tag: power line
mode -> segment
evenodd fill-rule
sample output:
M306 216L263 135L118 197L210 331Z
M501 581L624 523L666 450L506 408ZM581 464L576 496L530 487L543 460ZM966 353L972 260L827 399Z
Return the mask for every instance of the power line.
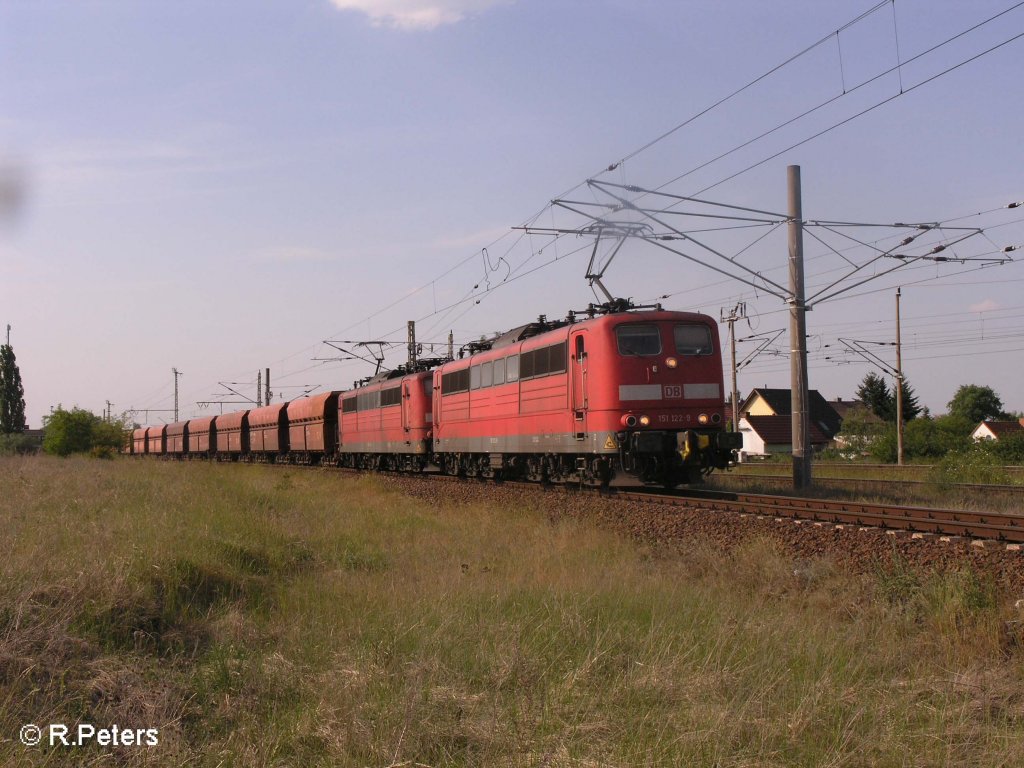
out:
M890 0L886 0L875 5L843 26L772 68L706 109L688 118L671 129L626 155L612 166L618 166L659 143L690 123L745 91L767 77L820 45L842 30L879 10ZM702 191L706 191L736 177L773 159L784 153L823 135L891 101L957 69L1020 38L1023 33L1006 40L958 63L906 89L901 88L900 93L883 100L866 109L806 138L747 167L720 180ZM869 80L855 86L849 92L894 71L899 71L902 77L902 67L931 53L959 38L1023 5L1024 3L1017 3L1012 6L991 17L968 28L903 62L899 62L899 53L897 49L897 65ZM351 329L360 323L378 317L412 296L420 294L474 259L479 258L481 251L474 251L474 253L457 262L434 279L407 293L341 332ZM474 301L459 316L463 316L496 288L517 279L516 272L539 253L532 248L530 257L515 268L510 268L508 276L499 284L477 294L471 292L466 298L447 307L424 316L421 321L437 316L440 312L462 306L468 301ZM526 276L561 259L557 257L518 276ZM490 248L506 239L510 233L506 233L493 241L485 248ZM505 253L506 257L523 239L524 235L520 235ZM292 359L314 346L288 356L276 362L280 363ZM551 206L546 205L527 221L534 221ZM663 184L659 189L678 181L682 175ZM285 378L295 375L299 372L284 373ZM748 145L751 142L745 142L730 152ZM809 113L803 113L792 120L799 120ZM569 190L569 192L580 187L584 181ZM301 372L311 370L305 367ZM600 173L613 169L611 167ZM864 295L868 292L855 295Z

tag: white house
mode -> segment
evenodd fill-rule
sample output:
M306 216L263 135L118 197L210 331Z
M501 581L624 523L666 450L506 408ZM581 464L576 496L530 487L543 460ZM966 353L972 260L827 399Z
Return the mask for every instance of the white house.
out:
M992 440L997 440L1006 437L1024 434L1024 417L1018 421L1003 421L991 420L983 421L972 431L971 436L974 441L978 441L987 439Z

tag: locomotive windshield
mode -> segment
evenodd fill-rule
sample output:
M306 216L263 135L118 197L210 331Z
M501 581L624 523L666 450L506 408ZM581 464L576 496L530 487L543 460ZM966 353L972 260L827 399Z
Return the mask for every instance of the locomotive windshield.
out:
M709 355L713 353L711 333L708 326L701 324L690 324L684 325L680 324L675 326L673 330L676 353L680 355Z
M617 344L619 353L626 356L648 356L661 354L661 340L658 326L651 324L629 324L616 327Z

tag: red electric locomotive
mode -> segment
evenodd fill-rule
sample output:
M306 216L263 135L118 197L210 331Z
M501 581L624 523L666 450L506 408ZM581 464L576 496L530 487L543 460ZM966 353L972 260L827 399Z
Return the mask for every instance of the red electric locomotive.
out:
M448 473L607 484L617 472L632 476L644 483L669 486L697 481L710 470L727 466L740 442L739 434L724 432L722 368L715 320L705 315L657 310L612 313L577 322L548 323L543 320L512 331L487 344L478 345L469 359L449 363L434 371L433 444L436 462Z
M404 375L401 370L380 374L358 389L340 395L338 459L342 466L376 469L395 469L421 472L431 460L431 409L432 375L427 370Z

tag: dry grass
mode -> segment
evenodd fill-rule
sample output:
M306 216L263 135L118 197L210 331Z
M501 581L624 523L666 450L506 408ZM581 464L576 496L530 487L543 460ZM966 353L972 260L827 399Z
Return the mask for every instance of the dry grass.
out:
M438 503L428 508L389 489L387 480L264 467L33 458L0 460L0 516L0 763L67 765L414 765L586 766L743 765L1020 765L1024 754L1024 666L1009 599L969 572L940 577L892 568L853 581L827 561L793 563L763 540L726 552L662 552L569 520L552 522L543 510ZM25 749L16 740L21 723L78 722L160 729L160 746L140 749Z

